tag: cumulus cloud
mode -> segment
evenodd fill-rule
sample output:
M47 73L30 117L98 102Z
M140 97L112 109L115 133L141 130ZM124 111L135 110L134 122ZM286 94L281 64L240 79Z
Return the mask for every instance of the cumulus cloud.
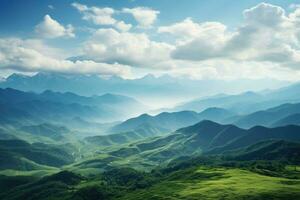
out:
M98 29L93 35L85 44L83 50L83 57L89 58L99 62L110 62L108 63L117 62L136 67L155 68L157 65L157 63L170 59L169 55L171 50L173 49L173 46L160 42L155 42L150 40L147 35L143 33L139 33L119 32L113 29Z
M93 6L91 7L86 6L86 5L74 2L74 3L70 4L79 11L82 15L82 19L88 21L89 21L96 25L109 25L123 32L129 31L132 27L132 25L130 24L125 23L124 21L120 21L114 18L113 15L119 12L112 8L106 7L102 8Z
M73 26L71 25L70 24L65 27L55 20L49 15L45 15L43 21L37 25L36 24L35 31L40 37L49 38L67 37L71 38L75 37L74 30Z
M132 25L131 24L127 24L123 21L120 21L116 23L115 26L117 29L123 32L125 32L129 31L132 27Z
M191 18L187 18L181 22L179 22L169 26L163 26L158 28L158 33L168 33L181 38L190 39L194 38L198 35L201 30L200 24L193 22Z
M46 55L37 50L41 47L33 48L37 45L31 44L30 39L29 41L16 38L0 38L0 64L2 69L12 69L25 72L34 72L41 71L56 72L76 74L77 73L91 74L112 75L117 75L126 77L130 75L130 67L116 63L111 64L105 63L101 63L89 60L76 61L72 61L64 59L60 59Z
M157 17L157 16L160 12L156 10L150 9L152 8L142 7L137 7L135 8L124 8L122 11L125 13L133 14L132 15L139 24L140 26L144 28L148 28L156 21Z
M72 3L72 6L78 10L82 15L82 19L87 20L85 21L90 21L95 24L98 25L110 25L116 23L116 20L111 16L115 13L114 9L107 7L103 8L95 7L89 7L85 5L78 3Z
M300 7L296 6L289 12L278 6L262 3L243 11L243 20L240 26L228 28L225 24L218 22L197 22L191 18L187 18L182 21L169 25L158 27L156 38L160 38L160 41L156 41L141 30L132 29L133 24L127 24L125 19L119 19L125 15L132 15L139 27L147 28L152 27L160 12L149 8L138 7L134 8L126 8L119 10L111 8L90 7L83 4L73 3L72 6L81 13L83 19L99 27L90 29L90 36L83 41L79 50L79 56L70 54L68 55L63 51L45 45L42 40L25 40L14 38L0 38L0 66L4 68L30 72L41 71L52 71L66 73L91 73L109 75L120 75L124 77L130 76L130 70L158 72L181 76L191 76L195 78L212 78L223 79L246 78L255 78L298 79L300 72ZM73 28L61 25L47 14L44 20L36 28L36 32L45 38L66 37L74 37ZM78 61L69 61L67 57L71 57ZM169 42L163 42L166 35Z
M235 31L228 31L225 25L217 22L210 22L198 23L194 22L190 19L187 19L182 22L177 23L170 26L160 27L157 32L172 34L181 39L176 48L172 53L172 57L176 59L200 61L211 59L229 59L243 61L255 61L280 63L281 66L294 68L300 64L299 38L300 32L300 8L287 15L281 7L265 3L261 3L254 7L243 11L244 19L244 23ZM192 30L188 34L186 30Z

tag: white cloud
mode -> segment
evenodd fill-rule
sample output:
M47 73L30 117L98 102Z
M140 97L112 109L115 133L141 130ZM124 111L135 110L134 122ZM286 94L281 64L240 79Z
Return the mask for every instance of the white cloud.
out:
M128 24L121 20L119 21L112 16L118 12L112 8L106 7L102 8L93 6L94 7L89 7L83 4L77 3L72 3L71 5L79 11L82 15L82 19L88 21L89 21L96 25L104 25L108 26L109 25L123 32L127 32L128 31L132 28L132 24Z
M264 3L260 3L254 7L247 9L243 12L244 18L247 24L254 26L263 26L270 27L274 28L279 26L286 20L285 13L284 9L278 6L277 6L270 4Z
M66 73L93 73L97 74L130 76L130 70L141 71L149 71L159 73L167 73L178 76L189 76L195 78L228 79L251 78L299 79L300 73L300 8L295 6L287 13L283 8L266 3L262 3L248 9L243 12L244 19L239 27L229 29L226 25L219 22L197 22L190 18L186 18L182 21L169 25L158 27L155 37L161 40L156 42L148 35L141 30L132 29L132 24L128 24L126 20L121 18L128 14L133 16L139 27L147 28L152 27L160 11L141 7L117 10L110 8L91 7L77 3L72 4L81 14L83 19L97 25L98 30L94 27L89 29L92 35L83 42L78 54L67 53L62 50L52 48L44 44L42 40L34 40L10 39L6 41L0 38L0 67L8 69L16 69L20 71L52 71ZM36 32L45 38L66 37L72 37L73 32L72 28L64 27L50 17L46 15L44 21L36 26ZM68 57L81 59L77 61L66 60ZM163 41L167 37L168 43Z
M52 10L56 8L52 5L48 5L48 8Z
M113 29L98 29L93 35L85 44L83 51L83 56L96 61L105 62L116 62L125 64L130 65L136 67L155 68L159 62L161 62L170 59L169 55L173 47L165 43L151 41L145 33L139 33L119 32Z
M105 8L93 7L89 7L85 5L78 3L72 3L71 5L79 11L82 15L82 19L87 20L85 21L90 21L95 24L98 25L111 25L116 23L116 20L111 16L115 13L114 9L106 7Z
M163 26L158 28L158 33L168 33L173 35L177 37L189 39L195 38L201 31L201 29L200 24L193 22L191 18L187 18L181 22L179 22L169 26Z
M110 64L105 63L101 63L89 60L76 61L74 62L69 60L56 58L46 55L34 48L36 46L29 40L24 40L16 38L2 38L0 41L0 64L2 69L12 69L25 72L34 72L41 71L56 72L76 74L77 73L91 74L112 75L117 75L126 77L130 76L130 67L116 63Z
M52 19L50 15L45 15L43 21L37 25L36 24L35 31L40 37L47 38L69 37L75 37L74 30L73 26L71 25L70 24L65 27L58 22L56 20Z
M120 21L116 23L115 26L117 29L123 32L125 32L129 31L132 27L132 25L131 24L127 24L123 21Z
M244 11L244 23L235 31L228 31L225 25L215 22L195 23L190 18L183 21L169 26L159 28L157 32L172 34L182 39L175 49L172 53L173 58L177 59L198 61L216 59L228 59L242 61L254 61L279 63L282 67L299 68L300 60L299 41L300 43L300 8L286 16L285 11L280 7L265 3L261 3L254 7ZM187 30L193 30L189 33L184 31Z
M138 7L134 8L124 8L122 11L125 13L132 14L135 19L139 24L140 26L144 28L148 28L156 21L157 17L157 16L160 12L156 10L150 9L152 8L142 7Z

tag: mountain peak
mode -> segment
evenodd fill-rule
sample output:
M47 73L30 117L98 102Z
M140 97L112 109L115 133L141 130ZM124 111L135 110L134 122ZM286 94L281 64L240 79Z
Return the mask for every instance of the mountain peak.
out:
M219 128L224 125L222 125L217 123L209 120L203 120L191 126L185 127L177 130L176 132L180 132L186 134L198 132L205 131L205 132L212 129Z
M6 78L6 81L11 81L18 80L23 78L27 78L28 76L25 75L20 73L14 73L12 74Z

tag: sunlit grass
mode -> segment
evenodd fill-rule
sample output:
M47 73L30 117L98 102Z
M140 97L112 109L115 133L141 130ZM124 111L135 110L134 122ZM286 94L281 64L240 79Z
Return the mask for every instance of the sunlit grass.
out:
M266 176L245 170L239 169L213 168L200 168L190 171L185 171L184 173L177 176L173 174L168 181L161 182L146 190L139 190L131 194L126 195L121 199L186 199L190 200L203 199L229 199L227 200L236 199L293 199L300 198L300 180Z

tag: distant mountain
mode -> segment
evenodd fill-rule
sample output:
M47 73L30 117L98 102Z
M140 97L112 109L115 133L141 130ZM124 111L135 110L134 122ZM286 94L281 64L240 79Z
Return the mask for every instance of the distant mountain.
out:
M70 119L78 117L85 119L93 120L93 119L105 121L123 120L143 112L148 108L134 99L124 96L119 95L107 94L100 96L85 97L70 93L63 93L48 91L46 91L40 94L29 92L24 92L17 90L8 88L6 89L0 89L0 106L2 113L0 120L2 123L14 121L15 123L29 120L40 123L45 122L51 122L55 121L59 123L59 119Z
M294 118L298 116L293 114L297 114L300 113L300 103L296 103L298 104L285 104L265 110L256 112L253 113L248 115L242 116L236 119L234 119L230 122L240 127L245 128L251 128L251 127L259 125L264 126L277 126L293 124L291 120L293 120L298 120ZM291 119L291 115L293 115L292 119ZM288 117L288 119L284 118ZM283 122L280 121L283 120Z
M198 99L184 103L172 109L172 110L176 111L181 110L186 110L201 111L210 107L218 107L228 109L233 111L237 113L245 114L256 111L263 110L276 106L287 103L295 103L300 102L300 83L296 83L287 87L279 88L281 89L270 90L259 92L247 92L235 95L228 95L224 94L203 98Z
M153 116L146 114L141 115L135 118L129 119L122 123L117 125L112 128L112 132L119 132L130 131L136 129L140 126L144 124L148 124L154 127L162 128L171 131L173 131L179 128L191 125L196 123L202 120L213 120L219 122L223 120L231 117L235 115L235 114L227 110L219 108L208 108L202 112L198 113L191 111L185 111L169 113L168 112L164 112L157 115Z
M260 90L270 88L276 88L285 86L289 83L280 81L263 79L254 81L250 80L235 80L231 81L213 80L194 80L187 78L177 78L165 75L158 77L149 74L141 78L133 79L125 79L115 76L107 78L94 75L68 75L52 73L47 73L43 72L32 76L27 76L20 74L13 74L0 83L0 88L12 88L24 91L31 91L40 93L46 90L50 90L60 92L72 92L81 95L88 96L109 93L114 93L145 100L152 103L157 100L158 102L163 100L168 102L173 101L179 102L187 99L188 98L194 98L202 96L213 95L221 92L226 93L236 93L247 90ZM214 105L208 107L218 107L220 106ZM147 100L151 97L151 101ZM206 89L209 85L209 90Z
M63 140L65 136L69 135L71 131L65 127L61 126L57 126L50 124L45 123L43 124L27 126L24 126L19 129L21 131L26 132L33 135L34 136L41 136L53 139L53 140L58 141Z
M300 125L300 113L296 113L298 114L292 114L279 120L278 121L273 123L272 126L275 127L290 125Z
M239 111L241 111L240 110L236 108L236 106L253 104L255 102L262 100L263 98L260 94L252 92L247 92L242 94L234 95L218 95L210 97L200 99L191 101L178 106L173 109L178 110L187 110L202 111L210 107L216 107L227 108L232 109L233 108Z

